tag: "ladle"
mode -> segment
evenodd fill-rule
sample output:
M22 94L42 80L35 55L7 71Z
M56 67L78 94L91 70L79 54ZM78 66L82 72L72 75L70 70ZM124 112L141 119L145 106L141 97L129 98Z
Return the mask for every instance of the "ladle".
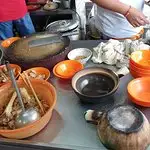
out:
M17 116L15 122L16 128L20 128L26 126L26 125L36 121L36 120L40 119L40 115L38 111L37 113L37 110L33 108L30 108L26 110L25 109L23 102L23 100L18 87L15 79L13 71L10 66L8 61L5 62L8 72L9 70L9 74L14 87L17 94L19 103L22 109L21 113Z

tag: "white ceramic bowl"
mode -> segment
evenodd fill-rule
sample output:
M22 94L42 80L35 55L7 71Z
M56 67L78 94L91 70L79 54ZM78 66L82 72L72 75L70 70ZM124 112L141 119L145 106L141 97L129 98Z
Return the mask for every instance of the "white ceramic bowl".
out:
M89 59L90 59L92 55L92 51L90 49L84 48L78 48L71 50L68 54L68 59L72 60L76 60L83 64L86 64Z

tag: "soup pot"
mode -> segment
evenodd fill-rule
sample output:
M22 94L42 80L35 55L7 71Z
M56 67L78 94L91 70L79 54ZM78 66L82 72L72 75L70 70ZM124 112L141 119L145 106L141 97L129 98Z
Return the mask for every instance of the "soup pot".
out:
M106 147L109 149L120 150L145 150L148 146L150 143L150 128L149 123L147 119L144 115L144 114L134 107L129 105L119 105L114 107L106 112L98 112L93 110L89 110L85 113L85 117L86 121L96 124L97 126L98 135L101 141L104 145Z
M12 63L19 64L23 69L27 69L33 67L45 67L50 69L57 63L65 59L70 49L69 50L70 41L68 37L64 37L59 34L54 33L40 32L42 33L38 33L30 35L26 37L24 37L17 41L11 44L8 48L4 50L4 55L5 59L6 59Z
M119 77L121 77L121 74L118 75L118 74L109 69L98 67L90 67L92 68L87 68L80 71L75 74L72 79L72 85L73 89L82 102L91 103L99 103L106 100L107 97L113 95L118 88L119 84Z

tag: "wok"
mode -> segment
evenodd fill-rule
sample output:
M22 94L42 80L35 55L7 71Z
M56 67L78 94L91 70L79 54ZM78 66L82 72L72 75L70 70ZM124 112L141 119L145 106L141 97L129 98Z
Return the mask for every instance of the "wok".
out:
M31 67L38 67L36 66L46 67L50 69L57 63L65 59L70 49L69 48L70 41L68 37L61 36L60 34L52 33L43 32L39 33L33 34L32 35L25 37L24 37L10 45L8 48L4 50L4 58L11 62L12 63L19 64L23 69L27 69Z

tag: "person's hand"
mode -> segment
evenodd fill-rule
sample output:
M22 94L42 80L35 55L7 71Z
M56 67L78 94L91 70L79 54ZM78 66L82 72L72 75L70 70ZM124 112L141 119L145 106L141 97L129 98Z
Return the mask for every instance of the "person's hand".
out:
M131 7L127 16L126 17L126 18L133 27L136 27L143 26L150 23L146 18L143 13L132 7Z

